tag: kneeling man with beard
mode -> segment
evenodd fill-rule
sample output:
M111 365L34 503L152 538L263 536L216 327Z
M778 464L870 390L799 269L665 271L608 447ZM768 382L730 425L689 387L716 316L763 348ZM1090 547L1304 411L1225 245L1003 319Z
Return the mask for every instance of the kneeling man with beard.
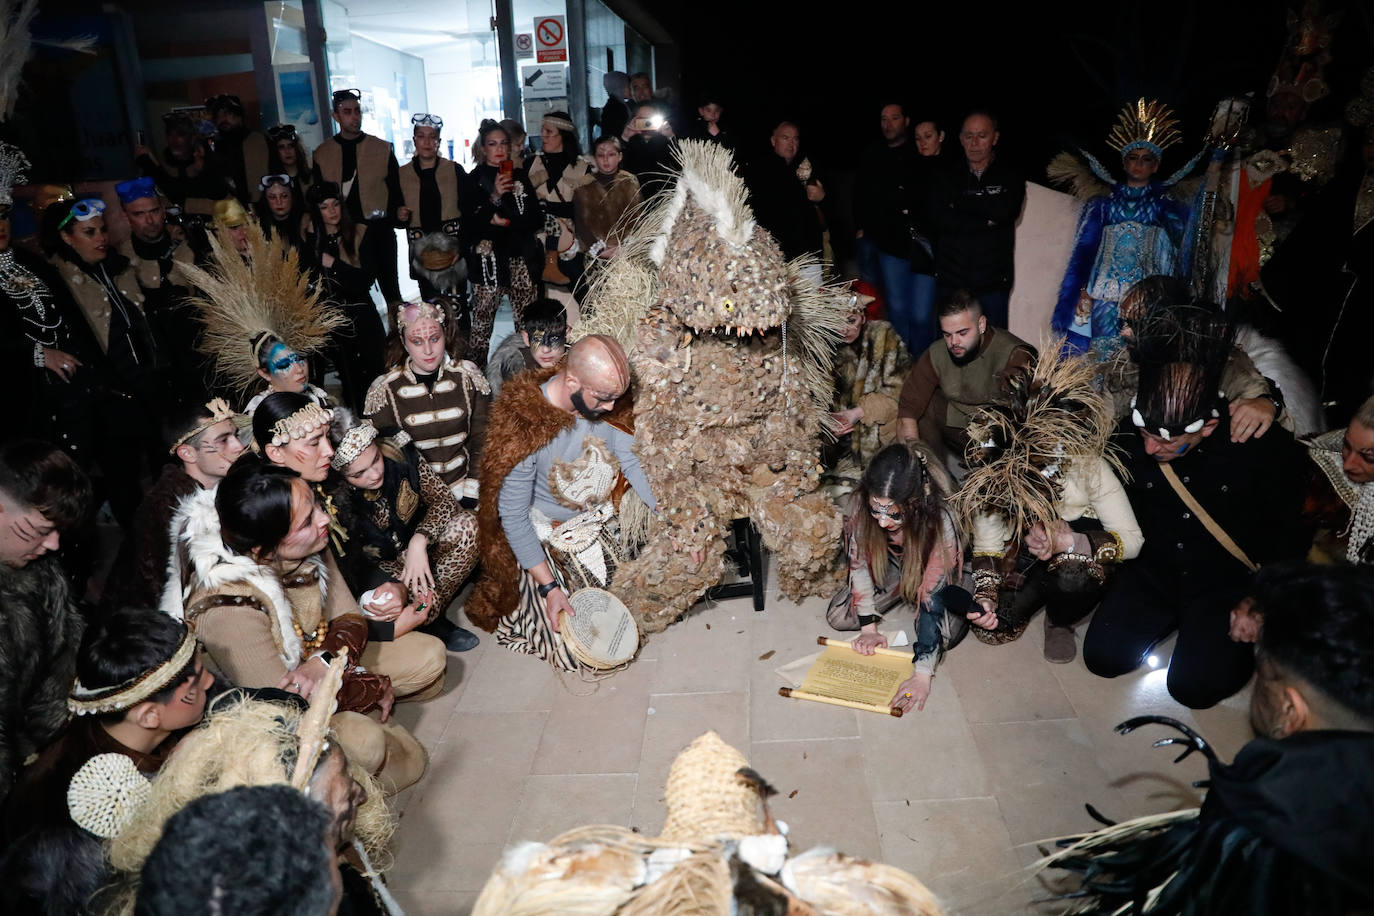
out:
M526 372L507 380L491 411L480 473L479 538L482 573L465 608L471 622L495 634L498 642L515 651L537 655L568 671L579 667L559 635L559 613L573 611L560 579L571 589L610 586L618 558L618 505L628 483L651 511L656 504L632 446L630 368L622 347L610 336L590 335L574 344L561 368Z
M898 412L901 437L905 440L917 439L934 451L948 467L949 452L962 457L968 441L966 428L971 417L982 407L1003 400L1006 378L1016 370L1032 364L1037 356L1033 347L1006 330L990 326L978 302L967 291L957 290L941 303L938 313L943 341L936 341L922 354L904 381L900 395Z

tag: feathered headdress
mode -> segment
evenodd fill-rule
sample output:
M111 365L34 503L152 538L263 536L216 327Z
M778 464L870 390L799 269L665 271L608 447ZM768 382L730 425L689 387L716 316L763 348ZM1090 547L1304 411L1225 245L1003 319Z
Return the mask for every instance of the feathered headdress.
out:
M1202 305L1181 305L1160 310L1136 330L1136 359L1140 370L1137 394L1132 403L1131 419L1137 428L1166 440L1199 431L1208 420L1221 417L1226 395L1220 390L1221 375L1234 349L1235 328L1220 311Z
M1181 135L1177 129L1178 123L1171 110L1160 101L1147 101L1142 97L1133 104L1123 108L1107 139L1108 145L1124 155L1132 149L1143 148L1150 150L1156 157L1160 157L1164 149L1180 141Z
M201 292L193 301L206 324L201 350L215 360L218 372L244 393L257 384L262 346L277 339L304 356L322 349L330 332L346 324L346 318L336 306L321 301L318 289L311 290L307 274L300 268L298 252L276 234L269 240L257 229L248 232L248 255L242 256L214 235L210 235L211 255L207 268L184 265L189 282Z
M1006 517L1012 530L1020 533L1039 521L1049 529L1061 518L1058 506L1066 473L1074 462L1095 462L1104 457L1120 472L1119 462L1107 447L1114 428L1112 405L1096 387L1097 361L1063 353L1061 338L1044 342L1035 370L1023 369L1009 377L1005 401L983 407L969 422L966 461L971 471L952 503L967 527L977 514L992 513Z
M0 121L7 120L13 113L17 98L23 68L30 56L33 43L42 44L84 53L94 53L95 37L81 36L61 41L35 40L30 33L30 26L39 8L39 0L0 0Z
M21 149L8 143L0 142L0 205L9 205L13 204L12 190L15 185L25 183L27 179L27 170L31 164Z

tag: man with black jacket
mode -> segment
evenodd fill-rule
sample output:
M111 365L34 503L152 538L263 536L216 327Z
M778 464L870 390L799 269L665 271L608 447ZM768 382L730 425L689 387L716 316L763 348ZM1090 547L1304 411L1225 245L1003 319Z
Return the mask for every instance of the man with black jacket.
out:
M935 270L927 221L929 185L934 162L921 156L910 136L910 121L901 104L893 103L882 107L880 125L884 141L865 150L854 190L854 220L858 236L875 249L890 321L912 354L922 353L936 337L933 310L935 299Z
M810 160L800 153L800 135L798 126L785 120L776 127L770 139L772 153L761 156L749 173L748 183L753 210L758 223L774 237L788 260L810 253L820 259L823 253L825 220L821 209L826 193L824 186L816 176Z
M1250 646L1230 639L1230 611L1245 594L1255 566L1304 555L1307 545L1302 521L1304 453L1287 430L1275 424L1261 437L1232 442L1229 412L1217 382L1231 345L1222 318L1210 318L1183 328L1177 337L1201 352L1156 360L1143 342L1140 386L1130 414L1123 419L1115 437L1124 454L1126 490L1146 542L1137 558L1124 564L1113 580L1084 637L1083 656L1088 669L1101 676L1116 677L1136 669L1155 645L1177 629L1178 637L1168 669L1167 687L1174 699L1192 708L1207 708L1240 690L1254 670Z
M1025 179L995 157L995 148L1000 136L994 115L977 110L965 117L959 138L965 153L965 165L944 174L935 185L932 220L936 232L935 265L939 299L955 289L967 289L978 300L991 326L1007 328L1009 295L1013 282L1013 260L1016 223L1025 200Z

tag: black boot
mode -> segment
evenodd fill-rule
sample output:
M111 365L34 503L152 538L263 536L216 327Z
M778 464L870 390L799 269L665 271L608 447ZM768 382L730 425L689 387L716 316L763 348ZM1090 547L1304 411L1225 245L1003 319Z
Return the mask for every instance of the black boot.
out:
M452 622L445 616L441 615L432 622L418 628L418 631L438 638L444 642L448 651L453 652L465 652L479 645L479 638L472 632Z

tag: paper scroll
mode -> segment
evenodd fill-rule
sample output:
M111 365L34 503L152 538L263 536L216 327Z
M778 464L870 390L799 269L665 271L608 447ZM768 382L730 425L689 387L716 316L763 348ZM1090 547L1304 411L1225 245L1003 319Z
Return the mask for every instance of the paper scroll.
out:
M912 675L913 665L911 651L880 648L871 656L859 654L847 642L819 637L817 642L825 647L797 688L779 688L780 695L901 717L902 712L889 706L899 686Z

